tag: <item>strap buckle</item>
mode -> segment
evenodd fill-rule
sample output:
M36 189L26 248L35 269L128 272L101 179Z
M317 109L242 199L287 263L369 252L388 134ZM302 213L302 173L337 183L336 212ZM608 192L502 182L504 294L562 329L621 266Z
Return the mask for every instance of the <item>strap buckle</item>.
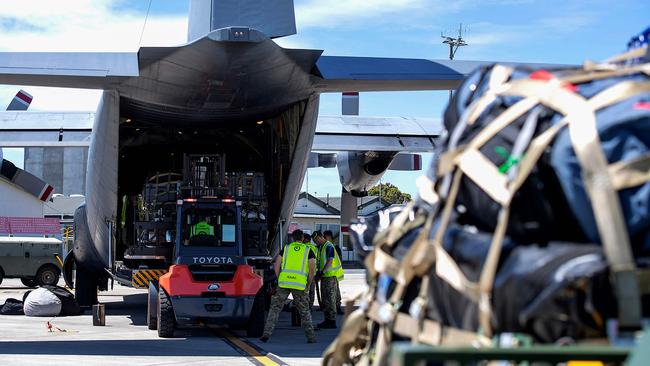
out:
M387 325L393 323L397 315L400 304L385 303L379 308L378 315L379 319L383 325Z
M424 319L425 313L425 309L427 304L426 300L422 297L418 296L417 298L412 301L409 307L409 314L420 323Z

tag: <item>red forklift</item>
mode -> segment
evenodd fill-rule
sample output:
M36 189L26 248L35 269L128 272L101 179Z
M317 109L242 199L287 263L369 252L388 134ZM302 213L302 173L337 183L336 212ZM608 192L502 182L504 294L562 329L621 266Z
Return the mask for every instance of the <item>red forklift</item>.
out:
M225 172L225 155L184 154L182 175L177 171L159 173L147 180L140 195L135 199L124 198L122 205L123 219L118 237L122 238L126 248L123 256L116 261L113 278L125 285L140 288L148 288L148 328L157 330L160 337L173 337L175 329L215 324L245 329L248 336L259 337L263 331L265 310L269 302L265 284L274 279L267 247L268 235L266 218L267 203L264 174L253 172Z
M262 335L264 324L264 314L267 298L263 290L265 272L268 268L268 258L246 257L243 252L241 225L241 202L231 198L205 198L178 199L176 208L177 216L175 258L168 272L149 284L148 319L149 329L157 329L159 337L172 337L176 328L183 328L208 325L223 325L245 328L248 337L258 337ZM202 225L209 230L197 230L197 225Z

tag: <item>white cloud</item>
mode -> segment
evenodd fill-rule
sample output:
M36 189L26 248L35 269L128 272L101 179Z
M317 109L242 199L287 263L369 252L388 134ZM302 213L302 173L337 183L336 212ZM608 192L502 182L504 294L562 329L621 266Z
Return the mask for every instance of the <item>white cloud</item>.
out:
M338 0L309 0L308 2L296 5L296 21L299 28L318 27L331 27L377 18L382 16L404 11L411 11L425 8L431 6L432 1L420 0L348 0L344 1Z
M110 5L115 1L105 0L68 0L63 7L62 2L42 0L25 0L18 2L5 2L0 9L0 19L14 21L22 26L8 29L0 33L0 49L14 51L132 51L137 50L144 22L144 15L128 11L118 11ZM154 16L150 15L142 39L142 45L174 45L183 43L186 39L187 24L186 15L172 16ZM32 25L31 29L25 25Z
M116 10L115 6L120 0L68 0L64 2L47 0L23 0L19 1L4 1L0 9L0 51L79 51L90 52L113 51L137 51L145 18L144 14L127 11ZM90 90L48 88L27 86L22 88L29 91L34 97L31 110L95 110L102 91ZM187 18L184 13L176 16L149 15L142 37L142 46L172 46L185 43L187 35ZM8 104L20 86L0 86L0 106Z

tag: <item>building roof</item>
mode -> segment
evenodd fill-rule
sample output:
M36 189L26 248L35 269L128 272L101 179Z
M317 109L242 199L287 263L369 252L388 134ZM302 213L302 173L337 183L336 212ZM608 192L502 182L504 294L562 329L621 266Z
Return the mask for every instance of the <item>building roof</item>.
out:
M0 244L28 243L39 244L61 244L61 241L55 238L28 237L14 237L0 236Z
M302 191L299 196L298 201L294 210L294 215L308 215L331 216L339 216L341 208L341 197L317 197ZM380 200L378 196L357 197L359 216L366 216L391 205L384 200Z
M54 195L51 201L45 203L43 210L44 217L54 217L73 216L75 211L85 200L85 196L62 196Z

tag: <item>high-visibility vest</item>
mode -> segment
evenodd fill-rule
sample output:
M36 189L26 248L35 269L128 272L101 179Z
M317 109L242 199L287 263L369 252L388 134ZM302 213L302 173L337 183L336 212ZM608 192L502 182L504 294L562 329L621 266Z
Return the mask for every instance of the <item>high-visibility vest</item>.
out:
M330 246L334 254L334 258L330 267L326 272L323 272L322 277L336 277L338 281L342 281L344 278L344 274L342 266L341 261L336 250L334 246L331 242L327 241L324 245L322 245L319 257L319 268L322 272L327 262L327 255L326 257L327 247Z
M192 225L191 236L200 235L214 235L214 228L211 224L210 226L206 221L201 221L193 226Z
M308 248L313 252L315 258L318 258L318 248L313 243L309 242L310 243L305 243Z
M309 269L308 264L309 249L305 244L298 242L293 242L285 247L283 252L280 273L278 279L278 286L282 288L290 289L305 290L308 280Z

